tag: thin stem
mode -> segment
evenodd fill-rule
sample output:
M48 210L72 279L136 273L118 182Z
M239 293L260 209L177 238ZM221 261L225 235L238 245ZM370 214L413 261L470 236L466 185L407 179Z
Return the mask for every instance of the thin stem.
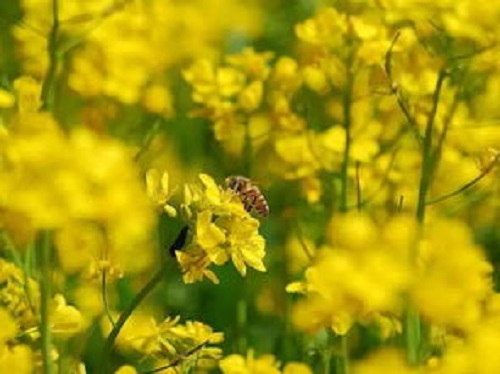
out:
M397 101L399 107L403 113L414 134L416 138L421 145L422 139L418 131L418 127L417 123L415 119L411 113L407 99L393 78L392 65L392 61L393 49L395 45L401 34L399 29L394 36L390 46L386 54L385 59L385 72L390 84L390 88L391 92L395 97Z
M323 358L322 356L323 362L323 373L326 374L331 374L331 366L332 352L331 341L330 337L328 340L328 344L325 348L323 352Z
M362 211L362 192L360 176L360 162L356 160L356 194L357 198L356 203L358 212Z
M426 197L431 183L434 170L434 154L432 138L433 136L435 119L439 102L441 91L446 75L445 71L441 70L438 76L433 96L432 107L427 122L422 147L422 164L418 195L418 199L416 213L417 220L422 228L425 219ZM422 333L422 327L420 317L417 310L414 305L409 304L406 312L405 327L405 333L408 362L412 365L416 365L420 363L422 358L422 350L424 341ZM415 261L417 256L416 247L411 255L410 261Z
M338 345L339 353L336 358L336 374L349 374L349 359L347 339L347 335L339 335L338 338Z
M170 363L166 365L156 368L155 369L143 372L140 374L151 374L160 372L166 370L170 368L174 368L180 364L185 360L196 353L200 350L207 344L210 342L206 341L192 348L184 354L180 355Z
M433 96L433 101L432 108L427 121L423 142L422 157L422 169L420 178L417 207L416 216L419 223L423 224L425 217L426 198L430 185L434 171L433 152L433 144L432 139L436 114L442 87L446 76L445 70L441 70L438 76L435 90Z
M242 153L243 159L243 170L246 176L250 177L252 172L252 140L250 134L249 128L249 124L247 122L245 125L244 140L243 151L242 149L243 155Z
M489 174L490 172L500 159L500 154L497 154L493 159L487 166L479 175L456 190L431 200L426 201L426 205L430 205L438 203L454 197L462 193L476 184Z
M123 311L113 327L106 340L101 355L101 362L100 369L102 373L106 373L108 368L108 357L111 352L115 341L121 330L129 318L135 310L163 278L166 267L166 263L161 267L157 272L143 288L139 292L134 298L127 308Z
M101 353L99 369L101 373L106 373L109 365L108 359L113 347L115 341L121 330L129 318L135 310L163 278L168 263L164 261L161 267L157 272L143 288L139 292L134 298L127 308L121 313L118 319L112 328L105 342ZM184 246L186 237L187 230L184 226L179 232L176 238L171 245L168 251L170 253L175 250L179 250Z
M144 141L141 147L138 151L134 157L134 161L138 162L143 155L149 148L152 142L157 134L159 129L160 129L161 122L159 119L154 122L152 126L147 133Z
M349 30L349 33L346 37L347 49L348 47L347 55L344 63L347 73L346 82L344 87L342 99L343 117L343 124L345 132L345 140L342 164L340 174L340 181L341 185L340 190L340 203L339 210L345 213L348 209L347 203L348 199L348 173L350 162L351 136L351 124L352 120L351 116L352 96L352 92L354 81L354 76L352 68L354 57L354 51L352 45L351 34ZM348 13L346 16L349 25L351 24Z
M114 320L109 309L108 297L107 296L107 282L106 271L104 268L102 271L101 286L101 288L102 300L106 316L107 316L108 320L113 327L115 324Z
M40 303L40 307L41 319L40 323L41 343L41 348L43 367L43 374L53 374L53 364L51 356L51 337L50 314L50 305L52 289L52 277L50 269L51 261L51 242L50 233L46 231L42 231L40 239L40 251L39 264L41 277L40 288L40 294L41 298Z
M246 284L245 279L242 279L242 288L240 291L240 298L237 303L237 329L238 333L237 344L237 351L243 355L245 355L247 350L248 343L247 342L247 335L246 335L248 319L247 311L248 307L246 297Z
M47 49L49 60L48 70L42 86L41 95L42 108L49 111L54 109L55 95L55 88L56 76L58 65L57 47L60 22L59 24L59 13L58 0L52 0L52 18L53 16L52 24L47 45Z

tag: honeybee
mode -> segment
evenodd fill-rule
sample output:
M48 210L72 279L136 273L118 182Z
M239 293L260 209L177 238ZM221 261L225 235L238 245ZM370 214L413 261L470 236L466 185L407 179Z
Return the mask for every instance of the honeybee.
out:
M230 176L225 179L226 186L230 189L239 197L243 204L246 211L250 212L254 211L265 218L269 213L269 207L265 197L257 186L248 178L241 176Z

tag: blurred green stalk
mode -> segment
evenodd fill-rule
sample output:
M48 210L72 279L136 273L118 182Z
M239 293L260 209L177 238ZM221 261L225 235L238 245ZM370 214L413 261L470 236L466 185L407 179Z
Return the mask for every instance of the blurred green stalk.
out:
M50 313L50 305L52 289L51 260L51 255L52 251L51 244L51 237L49 231L42 231L39 239L40 261L39 263L41 279L40 285L41 297L40 311L41 315L40 325L41 343L41 348L43 367L42 369L44 374L53 374L53 368L51 354L51 336Z

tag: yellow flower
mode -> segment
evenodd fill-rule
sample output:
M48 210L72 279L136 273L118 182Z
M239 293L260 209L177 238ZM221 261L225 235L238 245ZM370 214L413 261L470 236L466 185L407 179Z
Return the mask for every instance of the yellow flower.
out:
M301 77L299 73L299 66L297 61L289 57L281 57L276 63L273 68L271 80L272 86L275 89L282 91L286 93L292 93L296 91L300 86L302 82Z
M181 317L169 318L159 323L149 316L136 314L129 319L118 337L117 344L121 350L132 350L143 354L147 357L162 361L164 366L174 362L178 362L179 367L184 370L201 363L207 364L211 361L219 359L222 353L221 349L211 346L222 342L224 338L222 333L214 332L210 326L197 321L188 321L184 324L179 323Z
M263 85L262 81L254 81L245 87L241 92L239 96L238 101L240 107L247 112L251 112L257 109L260 105L262 100L263 94Z
M312 370L305 364L296 362L290 362L285 366L283 370L283 374L313 374Z
M304 284L293 284L288 287L288 291L305 291L306 298L300 299L295 308L293 318L297 327L310 332L314 332L323 327L332 329L339 334L345 334L355 322L364 322L377 312L398 313L402 305L401 295L409 286L411 271L407 262L408 250L406 242L403 246L392 246L392 242L385 238L385 231L397 227L392 223L387 224L387 229L379 229L373 221L362 215L347 215L333 219L330 245L321 248L312 265L306 271ZM411 220L405 224L414 227Z
M265 271L263 260L265 253L265 240L258 232L259 222L246 211L240 199L230 190L219 187L209 175L201 174L199 178L199 183L186 186L185 191L185 202L182 206L188 218L192 220L193 240L184 250L175 252L184 274L184 281L190 283L202 279L204 276L217 283L217 276L207 268L213 264L219 266L231 260L242 276L246 276L246 267L249 266L259 271Z
M101 252L106 260L110 259L127 271L136 272L145 268L151 261L151 252L142 250L141 246L148 244L150 231L154 222L153 212L134 164L127 149L115 140L99 136L83 128L76 128L68 134L63 133L52 118L46 113L28 113L20 115L8 136L5 147L0 150L0 155L5 161L0 166L0 207L23 217L36 229L68 230L63 236L75 231L68 228L78 226L84 221L86 228L93 225L103 230L106 246ZM59 242L59 249L68 247L70 241L67 236ZM65 261L69 271L77 271L79 265ZM94 250L101 244L95 241L90 247ZM90 238L91 228L83 236Z
M18 326L16 322L12 316L4 309L0 307L0 319L2 328L0 332L0 347L3 347L8 341L12 339L17 335L18 331Z
M29 347L25 345L17 345L12 347L6 347L0 350L0 372L10 372L18 374L32 374L35 367L35 356Z
M214 223L212 215L210 211L203 211L198 214L196 224L196 242L209 254L212 249L220 245L226 240L224 232ZM217 256L213 256L210 260L219 265L223 263L227 260L227 256L217 260Z
M424 240L420 248L419 265L417 272L417 277L411 291L412 298L422 315L432 322L443 326L467 331L473 329L480 320L484 302L492 292L492 282L491 278L492 266L486 259L480 248L474 244L468 229L464 224L457 221L435 220L429 222L425 229Z
M0 305L13 317L21 330L25 331L37 325L37 319L36 312L39 306L39 291L38 284L30 278L26 277L22 271L13 264L8 262L4 259L0 259ZM6 331L9 331L7 322L5 321Z
M163 85L156 84L149 86L145 89L143 93L142 102L146 110L151 111L149 112L160 114L166 117L171 117L173 114L173 100L171 92Z
M148 194L155 204L161 208L171 217L175 217L177 213L176 209L172 205L168 204L169 199L171 198L174 191L170 188L169 181L169 174L165 171L160 177L160 172L156 169L149 169L146 174L146 185Z
M118 368L115 372L115 374L137 374L137 370L132 366L126 365Z
M255 359L253 350L249 350L246 357L235 354L227 356L219 362L220 369L225 374L280 374L279 363L272 355L263 355Z
M40 100L41 89L41 85L38 81L31 77L27 76L22 76L14 81L14 91L17 97L18 109L19 113L33 113L37 111L42 104Z
M355 365L353 369L353 374L384 374L388 373L409 374L416 374L421 372L419 368L413 368L408 365L402 352L391 349L388 349L379 351L372 354Z
M64 296L60 294L56 294L53 299L54 304L53 307L51 319L51 329L55 336L62 337L69 337L80 332L82 328L82 317L80 311L76 308L67 304Z
M266 80L270 72L270 69L268 65L273 56L273 52L265 52L259 53L254 51L253 48L244 48L240 53L227 56L226 60L229 64L242 70L249 79L254 80L261 81Z
M10 108L14 106L15 102L15 97L9 92L5 90L0 88L0 108Z
M9 371L22 374L29 374L33 372L33 359L31 350L27 346L19 344L15 339L19 333L19 322L16 315L12 313L12 311L0 308L0 325L2 326L0 334L0 371L3 372L10 372ZM4 300L2 302L3 305Z

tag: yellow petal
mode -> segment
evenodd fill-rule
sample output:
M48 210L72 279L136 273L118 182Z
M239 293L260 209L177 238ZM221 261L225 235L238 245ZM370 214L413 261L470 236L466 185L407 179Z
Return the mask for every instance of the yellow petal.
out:
M212 214L208 211L204 211L199 213L197 219L196 233L197 237L197 243L203 248L212 248L224 242L225 240L225 233L212 222Z

